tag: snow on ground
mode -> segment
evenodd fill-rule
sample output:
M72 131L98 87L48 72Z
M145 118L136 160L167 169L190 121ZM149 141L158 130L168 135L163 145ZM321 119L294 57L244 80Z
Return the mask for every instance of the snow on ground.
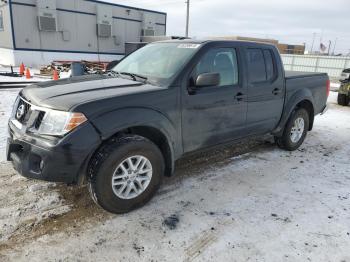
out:
M20 89L16 89L2 90L0 88L0 162L5 160L6 158L5 154L6 146L6 142L8 131L7 123L9 118L12 111L12 107Z
M5 163L0 163L1 182L0 187L0 243L5 241L19 230L26 230L36 225L45 219L68 212L71 208L67 205L65 205L64 201L59 193L55 189L56 185L53 183L45 183L34 181L30 181L18 175L12 170L7 167Z
M41 77L34 75L40 73L40 70L35 68L30 68L30 71L32 78L27 80L25 76L21 77L16 77L6 76L0 75L0 82L23 82L39 81L37 82L44 81L48 81L48 78L46 77ZM4 67L0 66L0 72L11 72L11 69L8 67ZM15 67L13 68L14 72L19 72L19 67Z
M327 114L316 118L314 131L309 133L304 145L296 152L287 152L279 149L271 143L254 143L250 141L240 145L227 147L180 161L177 165L176 176L165 180L161 190L151 202L139 210L123 215L111 215L96 207L87 196L85 188L75 188L24 179L14 173L7 163L0 164L0 235L0 256L3 261L231 261L350 261L350 187L349 158L350 108L336 105L336 93L331 92L330 109ZM63 209L52 215L45 215L46 208ZM3 231L5 223L12 225L7 230ZM19 216L22 222L16 222ZM24 217L17 212L24 212Z
M51 80L51 78L46 76L39 76L40 72L40 69L34 68L30 68L30 72L32 77L30 79L26 79L26 77L24 76L20 77L16 77L6 76L0 75L0 83L3 82L38 82L47 81ZM60 74L60 78L66 78L70 77L70 72L63 72ZM11 72L11 69L8 67L4 67L0 66L0 72ZM15 67L13 68L14 72L19 72L19 68L17 67Z
M336 91L339 90L340 86L340 83L338 82L332 82L330 87L332 91Z

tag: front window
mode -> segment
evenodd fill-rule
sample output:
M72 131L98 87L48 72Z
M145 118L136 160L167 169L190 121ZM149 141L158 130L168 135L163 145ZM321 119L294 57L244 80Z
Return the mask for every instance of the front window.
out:
M4 29L3 16L3 12L4 11L0 10L0 31L3 31Z
M229 48L219 48L217 49L212 49L206 53L197 65L194 71L193 75L193 79L196 79L200 74L207 73L220 73L220 82L219 87L237 85L239 81L238 76L238 66L237 55L235 49Z
M121 73L128 73L146 77L149 81L159 85L164 85L169 84L172 79L176 74L189 60L196 52L201 45L189 43L178 43L158 43L150 44L138 50L130 55L120 62L117 66L113 68L113 71Z

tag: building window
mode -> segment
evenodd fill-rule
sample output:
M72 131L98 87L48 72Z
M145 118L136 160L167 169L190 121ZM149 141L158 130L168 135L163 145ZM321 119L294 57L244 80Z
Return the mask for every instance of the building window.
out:
M3 17L3 12L4 11L0 10L0 31L3 31L4 30Z

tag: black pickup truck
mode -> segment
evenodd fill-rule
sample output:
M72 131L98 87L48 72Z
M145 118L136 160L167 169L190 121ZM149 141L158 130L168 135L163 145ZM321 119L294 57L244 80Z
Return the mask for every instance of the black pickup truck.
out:
M150 44L124 58L109 74L77 77L29 86L21 91L15 103L12 116L9 121L9 132L7 157L17 171L25 177L71 184L80 184L87 180L89 190L95 202L110 212L123 213L135 209L150 200L159 187L163 176L171 176L174 172L174 162L187 153L235 140L269 133L275 136L276 144L285 150L295 150L302 144L308 131L312 130L315 115L325 112L330 85L328 76L324 74L296 73L285 73L279 53L274 46L260 43L233 41L206 41L178 40Z

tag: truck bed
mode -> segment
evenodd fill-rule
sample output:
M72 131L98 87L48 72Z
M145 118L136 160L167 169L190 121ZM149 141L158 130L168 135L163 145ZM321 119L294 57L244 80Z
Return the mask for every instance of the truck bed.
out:
M308 72L289 71L285 71L285 78L288 79L293 79L300 78L311 77L316 76L327 75L326 73L322 73Z
M315 115L321 113L326 105L327 97L327 87L328 75L325 73L303 72L287 71L285 72L286 86L287 93L286 96L286 101L292 100L295 94L301 90L305 96L309 96L308 99L313 102L314 110Z

